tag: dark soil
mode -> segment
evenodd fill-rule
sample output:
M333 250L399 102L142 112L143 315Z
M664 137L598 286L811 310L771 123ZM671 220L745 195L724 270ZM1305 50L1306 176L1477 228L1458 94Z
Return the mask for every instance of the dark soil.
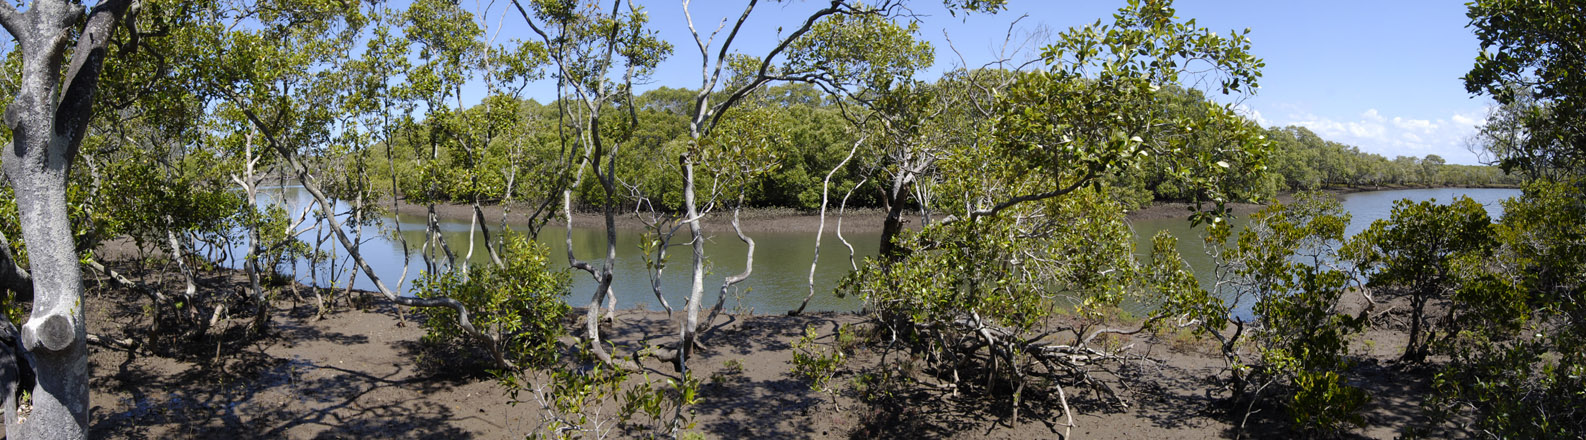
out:
M525 392L515 404L481 364L439 362L459 351L422 344L423 331L411 311L400 311L372 297L366 311L353 307L343 298L325 318L317 321L312 300L294 301L290 294L276 303L269 335L249 335L246 316L231 317L201 341L150 337L144 297L90 283L88 306L91 334L137 341L137 349L92 346L92 430L95 438L522 438L541 426L540 404ZM1010 403L966 391L957 395L926 386L904 387L891 399L860 402L853 387L857 374L878 364L881 350L860 350L833 379L835 394L817 392L790 373L794 342L812 325L827 343L837 327L864 321L855 314L815 314L802 316L730 316L720 321L691 367L702 384L691 430L710 438L1059 438L1064 431L1062 410L1050 401L1045 410L1026 410L1016 424L1010 419ZM1129 407L1107 405L1093 392L1071 387L1075 438L1221 438L1239 435L1237 416L1224 405L1218 380L1224 366L1206 341L1139 335L1122 341L1144 357L1116 370ZM1349 434L1366 438L1395 438L1404 426L1422 421L1418 399L1427 389L1429 370L1390 368L1403 334L1392 329L1369 332L1356 343L1362 361L1355 375L1374 397L1366 418L1368 425ZM607 329L621 353L675 340L677 318L655 311L624 311ZM1284 435L1281 408L1265 408L1250 419L1246 436ZM669 363L646 359L644 372L657 381L677 377ZM241 288L241 275L204 280L208 289Z

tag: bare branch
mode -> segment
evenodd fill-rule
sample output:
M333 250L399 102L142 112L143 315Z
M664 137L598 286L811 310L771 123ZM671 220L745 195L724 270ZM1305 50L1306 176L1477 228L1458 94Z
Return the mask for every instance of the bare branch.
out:
M708 133L710 128L717 124L726 109L730 108L742 99L775 78L769 73L774 60L788 48L792 43L812 29L814 24L824 17L840 12L844 0L831 0L829 6L817 11L806 18L802 25L783 39L762 59L754 80L735 90L725 99L707 110L704 97L710 90L702 90L702 98L698 100L699 110L693 123L698 138ZM725 42L718 57L718 63L724 58L733 38L729 37ZM707 116L711 119L710 125L702 129L696 126Z
M748 278L752 272L755 246L755 241L743 233L739 220L739 214L742 204L742 196L740 195L738 205L734 207L733 213L732 226L739 239L747 245L745 265L744 271L726 278L723 282L717 303L705 321L707 328L714 320L716 315L722 310L726 295L730 288Z
M1095 171L1089 171L1084 177L1077 179L1069 186L1042 193L1021 195L1012 198L999 203L990 208L975 210L970 213L970 219L973 220L982 217L994 215L1004 210L1026 202L1037 201L1059 196L1072 192L1085 184L1095 177Z
M846 157L838 164L831 169L823 180L822 193L822 199L819 216L820 220L815 239L815 249L807 280L809 289L808 293L798 309L788 312L791 317L801 314L815 294L815 286L814 279L820 255L820 250L825 221L831 179L836 172L844 167L855 155L859 146L865 142L868 136L862 136L854 143Z
M856 189L861 187L868 182L869 176L867 174L847 192L840 203L836 228L836 233L838 238L848 250L848 256L851 270L858 271L855 249L851 243L845 239L842 233L842 225L847 202Z
M757 0L751 0L747 5L723 42L716 57L714 71L707 72L711 62L708 52L709 41L701 42L698 33L694 31L693 21L687 7L689 2L684 1L684 10L691 31L694 35L702 55L702 86L695 99L696 114L691 121L691 131L698 137L702 137L710 128L700 127L699 123L725 108L712 108L707 103L710 94L720 80L720 76L728 53L738 33L757 3ZM710 40L714 40L716 33L713 32Z
M269 127L264 125L252 108L247 106L234 94L229 91L221 91L242 111L244 115L265 139L288 164L305 190L312 196L320 207L335 237L382 295L396 304L413 307L451 307L458 315L458 323L469 335L488 342L491 348L496 347L496 338L478 330L469 319L469 312L463 304L452 298L422 298L400 295L388 288L361 255L358 246L348 238L341 223L334 214L333 206L322 192L306 166L297 156L295 151L280 142ZM497 354L497 362L507 366L513 365Z

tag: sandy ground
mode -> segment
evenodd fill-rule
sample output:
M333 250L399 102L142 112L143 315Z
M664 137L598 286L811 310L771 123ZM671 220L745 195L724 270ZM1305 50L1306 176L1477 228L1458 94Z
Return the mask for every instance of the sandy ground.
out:
M493 378L476 368L438 367L422 343L422 328L379 300L364 311L340 303L323 321L314 319L312 301L279 300L272 322L275 333L264 338L246 338L243 318L229 320L202 343L168 344L145 339L149 319L141 297L89 283L90 333L141 341L133 350L92 346L92 426L94 438L445 438L518 439L536 430L544 412L527 394L515 405ZM693 429L708 438L1058 438L1063 420L1056 408L1011 422L1007 403L923 388L905 392L902 404L876 408L855 400L851 387L856 373L879 362L876 351L861 351L836 375L837 395L816 392L790 374L794 343L808 325L829 336L837 326L861 322L855 314L816 314L803 316L734 316L722 321L691 368L703 381ZM1123 342L1147 358L1119 369L1131 408L1113 408L1078 390L1071 399L1076 414L1073 438L1222 438L1235 436L1237 421L1221 406L1216 379L1224 366L1205 343L1160 340L1141 334ZM1374 397L1367 414L1368 427L1349 433L1357 438L1394 438L1408 422L1420 420L1417 396L1426 391L1426 371L1398 371L1386 365L1402 345L1402 333L1389 327L1362 335L1356 345L1362 361L1356 375ZM645 345L675 340L676 321L657 311L625 311L609 329L620 352L632 352ZM1252 417L1249 432L1264 436L1283 436L1278 409L1269 409ZM670 365L648 360L645 373L658 380L675 376ZM239 275L203 280L207 288L239 289Z

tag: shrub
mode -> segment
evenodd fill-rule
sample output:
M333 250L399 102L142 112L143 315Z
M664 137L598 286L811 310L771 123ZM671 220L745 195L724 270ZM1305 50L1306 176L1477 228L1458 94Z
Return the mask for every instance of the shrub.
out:
M1435 317L1427 316L1429 304L1450 299L1464 279L1456 263L1461 261L1488 260L1493 243L1491 224L1484 207L1467 197L1461 197L1446 205L1440 205L1433 200L1416 203L1407 199L1395 202L1390 219L1378 220L1352 240L1348 252L1369 277L1368 286L1379 299L1407 298L1410 305L1411 317L1409 338L1401 361L1421 362L1426 356L1439 324L1447 324L1453 316Z
M512 362L522 367L546 366L555 361L558 353L557 339L567 331L562 321L571 308L561 300L569 290L569 277L565 271L551 271L546 246L531 241L520 235L508 234L502 256L504 266L480 265L467 272L453 270L440 273L427 273L415 283L418 296L425 298L449 297L460 302L469 310L471 323L481 332L487 333L496 339L496 345L484 347L499 359ZM447 344L473 342L458 324L456 311L448 308L435 308L426 311L426 342Z
M1015 420L1022 410L1035 410L1037 417L1065 407L1062 386L1084 386L1097 392L1105 403L1126 404L1106 378L1092 373L1117 366L1124 358L1120 346L1105 344L1108 334L1138 332L1133 327L1149 326L1166 316L1157 314L1138 320L1123 319L1119 306L1165 296L1158 291L1183 277L1145 276L1155 268L1145 267L1134 258L1133 237L1116 203L1103 192L1084 188L1062 199L1043 202L1020 214L936 224L898 238L901 257L893 263L872 260L845 281L844 294L862 294L882 334L896 335L897 341L922 358L921 371L948 389L984 391L986 397L998 400L1011 398ZM1128 329L1114 329L1121 321L1131 321Z
M829 393L833 392L828 386L830 380L846 361L847 352L851 350L853 339L846 326L840 327L836 335L833 348L822 348L817 341L818 334L814 327L806 327L804 335L794 345L792 374L810 383L812 390Z
M647 373L637 373L601 363L585 348L571 359L559 360L560 365L540 371L529 371L541 379L535 382L514 374L502 374L499 381L509 396L509 404L522 403L521 394L527 390L541 409L541 423L528 439L597 439L617 437L630 438L683 438L698 434L685 431L695 428L694 412L686 407L699 403L700 382L687 372L680 381L670 378L658 380Z
M1450 357L1432 381L1435 392L1428 404L1440 418L1466 423L1472 431L1492 438L1581 438L1586 435L1586 329L1586 310L1580 297L1586 276L1586 183L1578 180L1560 182L1538 181L1528 185L1521 197L1505 202L1505 214L1492 230L1498 244L1491 258L1461 261L1453 266L1470 278L1454 291L1452 307L1458 318L1450 337L1434 341L1433 352Z
M1285 407L1291 423L1299 430L1315 433L1333 433L1343 428L1344 423L1362 424L1358 413L1370 397L1362 390L1346 385L1344 378L1352 363L1347 357L1349 336L1363 328L1365 317L1344 315L1335 309L1354 278L1335 266L1349 217L1332 197L1321 193L1301 193L1291 205L1276 204L1252 215L1249 224L1230 244L1233 228L1225 223L1211 225L1207 241L1217 259L1218 295L1197 296L1198 301L1182 302L1182 311L1199 320L1201 331L1217 340L1229 368L1234 408L1246 414L1262 399L1277 397ZM1240 311L1239 304L1253 304L1248 316ZM1246 346L1255 350L1254 356L1243 353Z

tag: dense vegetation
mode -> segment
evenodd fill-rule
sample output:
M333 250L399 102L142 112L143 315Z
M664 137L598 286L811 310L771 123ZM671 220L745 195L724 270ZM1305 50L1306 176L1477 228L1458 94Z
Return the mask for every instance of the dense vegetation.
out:
M706 315L706 215L731 216L731 236L748 244L746 271L720 276L720 298L753 273L754 241L739 221L742 208L783 207L822 212L835 204L884 208L881 254L853 271L836 294L861 296L867 305L864 329L842 329L833 348L805 338L790 369L825 392L851 350L907 350L856 376L866 403L895 409L927 387L1008 405L1010 420L1037 418L1072 428L1074 412L1128 406L1117 371L1140 356L1111 341L1127 335L1180 332L1212 341L1225 364L1214 390L1237 425L1260 408L1280 408L1296 431L1325 435L1348 429L1372 395L1355 385L1351 338L1405 309L1411 337L1396 365L1434 378L1427 423L1404 428L1435 433L1458 424L1498 438L1586 436L1586 311L1580 300L1586 260L1586 163L1581 2L1476 1L1469 9L1483 48L1465 83L1500 103L1477 139L1504 167L1449 165L1437 156L1385 158L1324 139L1301 127L1261 128L1226 103L1255 92L1264 65L1244 32L1219 34L1177 16L1169 0L1130 0L1113 18L1054 34L1034 60L1004 60L920 79L935 57L901 0L823 3L789 29L747 29L742 18L686 42L662 41L643 9L624 1L515 0L499 9L470 10L454 1L416 0L402 10L380 2L107 0L90 7L58 0L35 0L24 13L0 3L0 22L18 42L4 61L0 95L16 97L6 112L5 191L0 194L0 279L11 298L0 334L7 438L86 438L89 406L83 268L146 303L153 345L218 347L217 337L271 338L273 300L295 289L293 260L308 260L320 314L355 302L346 287L365 276L385 300L421 312L429 342L477 354L442 361L495 373L512 402L537 402L545 437L682 436L699 397L694 355L709 345L716 313ZM674 330L628 353L606 342L619 216L638 216L648 227L643 246L652 277L685 259L692 283ZM1496 222L1471 202L1398 204L1392 216L1354 238L1342 236L1347 216L1326 196L1308 192L1254 214L1244 229L1229 227L1231 201L1271 201L1277 193L1342 187L1518 185L1525 190ZM1123 212L1157 200L1191 201L1217 267L1213 280L1197 280L1164 234L1138 257ZM427 209L422 240L401 241L421 279L414 292L397 292L361 258L362 233L400 200ZM601 213L604 255L551 256L531 240L552 220L582 210ZM704 61L698 88L633 89L678 50L697 50ZM133 281L97 257L104 244L124 236L170 284ZM439 236L438 203L471 207L483 249L454 249ZM575 338L566 342L568 271L596 280ZM243 292L206 288L203 279L230 263L249 276ZM300 184L312 201L293 213L268 187ZM998 13L1001 0L944 0L952 13ZM758 54L733 46L738 32L763 32L777 44ZM494 203L521 210L511 223L487 224L482 207ZM535 81L554 81L558 98L542 104L522 92ZM500 23L530 28L523 40L495 40ZM30 393L15 392L25 367L38 373ZM486 89L479 104L463 104L465 86ZM1101 397L1071 408L1076 389ZM676 375L654 376L654 360L670 364ZM22 394L32 410L25 424L17 419ZM1128 304L1152 304L1142 316L1122 312ZM237 317L245 331L214 331ZM902 227L905 212L923 219L910 230ZM469 268L473 254L487 254L491 263ZM741 17L767 13L750 1ZM1342 307L1358 295L1363 309Z
M775 165L746 183L745 204L752 207L776 207L815 212L820 207L824 177L831 172L830 187L853 191L849 206L880 207L887 205L883 182L863 179L885 165L874 160L844 160L852 144L860 143L859 159L879 157L880 142L858 142L866 133L853 127L845 113L865 105L848 98L829 96L811 84L791 83L756 90L746 101L779 131L768 147L775 151ZM1439 156L1388 158L1322 138L1303 126L1269 127L1263 133L1273 144L1268 173L1254 175L1239 194L1241 200L1270 200L1279 193L1321 189L1416 187L1482 187L1519 185L1520 177L1493 166L1448 164ZM463 176L473 160L505 165L513 154L542 159L554 158L560 146L552 136L558 103L541 104L532 100L514 101L505 99L468 108L453 116L461 121L484 117L487 107L518 106L521 130L498 138L476 158L465 158L456 147L442 149L437 165L432 165L407 144L409 139L427 139L428 125L421 121L400 128L390 144L397 164L398 195L410 201L436 200L466 204L477 197L498 204L509 196L506 174L487 174L476 186ZM673 169L640 166L675 154L686 142L690 101L698 91L663 87L634 96L638 130L633 135L638 142L661 148L621 150L615 160L634 171L623 180L662 209L677 210L682 204L682 177ZM1108 178L1110 191L1124 200L1124 209L1137 209L1156 201L1192 201L1206 196L1170 173L1170 164L1152 160ZM1181 115L1211 101L1200 90L1169 87L1162 89L1162 111ZM995 72L955 72L917 87L930 91L965 86L963 78ZM598 206L603 197L597 183L588 180L574 192L582 207ZM423 166L439 166L444 185L432 189L419 184L425 181ZM520 197L544 186L543 182L519 181L510 193ZM373 168L374 182L387 182L389 167Z

